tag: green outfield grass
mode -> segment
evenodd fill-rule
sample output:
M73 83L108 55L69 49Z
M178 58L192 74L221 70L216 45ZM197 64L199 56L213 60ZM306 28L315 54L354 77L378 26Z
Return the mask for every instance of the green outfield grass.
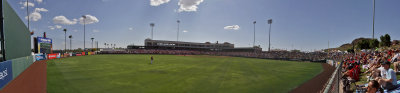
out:
M286 61L233 57L211 56L188 56L166 55L153 55L156 63L150 64L150 55L92 55L90 56L82 56L51 60L48 61L47 74L47 87L48 93L133 93L131 92L140 93L218 93L286 93L322 72L322 66L318 63Z

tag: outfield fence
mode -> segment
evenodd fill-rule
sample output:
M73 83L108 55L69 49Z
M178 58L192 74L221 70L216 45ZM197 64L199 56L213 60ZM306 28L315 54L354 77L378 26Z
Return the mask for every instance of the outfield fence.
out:
M332 60L327 60L327 63L332 65L336 67L335 71L333 72L330 78L327 83L326 83L322 93L343 93L340 91L343 91L341 87L342 87L341 81L342 73L341 75L342 71L342 66L343 62L339 62Z
M8 0L3 0L1 1L2 7L2 22L1 36L3 40L0 40L1 44L1 50L0 50L3 57L0 62L0 89L1 89L5 86L12 80L17 77L24 71L34 62L33 57L31 54L31 41L30 32L26 26L13 9L7 1Z

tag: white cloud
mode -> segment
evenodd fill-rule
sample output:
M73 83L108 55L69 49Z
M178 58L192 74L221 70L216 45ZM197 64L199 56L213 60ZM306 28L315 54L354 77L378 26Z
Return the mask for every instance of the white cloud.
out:
M53 18L53 23L57 24L72 25L76 24L78 20L76 19L68 20L70 19L68 19L64 16L57 16Z
M184 33L189 32L187 30L183 30Z
M158 6L165 3L167 3L171 0L150 0L150 5L153 6Z
M48 10L44 8L35 8L34 13L33 11L30 15L29 13L29 19L31 19L31 21L37 21L41 19L42 17L40 13L41 12L47 12ZM26 19L28 19L27 15L25 18Z
M61 29L63 27L59 25L54 25L56 26L48 26L49 29L53 30L57 29Z
M28 2L20 2L18 3L22 5L21 9L23 9L28 6L27 5L29 6L27 7L34 7L36 5L34 3ZM27 3L28 3L29 4L27 4Z
M59 25L55 25L55 26L57 29L61 29L63 27Z
M205 0L179 0L178 5L181 7L177 10L180 12L184 11L189 12L197 11L198 6L197 8L197 6Z
M41 14L38 12L31 12L33 13L29 14L30 21L37 21L41 19ZM27 15L25 18L26 19L28 19Z
M233 25L229 26L225 26L224 29L227 30L239 30L240 28L240 26L236 25Z
M73 32L78 32L78 30L73 30Z
M84 15L86 16L85 23L85 24L89 24L98 23L99 21L97 18L97 17L90 15ZM79 19L80 23L79 21L80 24L84 24L84 18L82 17L80 18Z
M133 28L131 27L127 29L131 30L129 31L133 31Z
M36 2L41 3L44 1L42 0L35 0Z
M91 31L95 33L100 32L101 31L94 29L96 30Z
M35 8L34 12L47 12L48 10L44 8Z
M50 26L48 26L49 29L54 30L55 28L56 27Z

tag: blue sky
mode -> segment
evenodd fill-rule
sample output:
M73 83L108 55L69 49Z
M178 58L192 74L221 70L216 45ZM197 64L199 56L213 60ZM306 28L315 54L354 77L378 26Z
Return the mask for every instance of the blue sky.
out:
M253 45L253 21L257 21L256 26L256 45L260 45L265 51L268 46L268 33L269 26L266 20L273 19L271 36L271 44L272 48L286 49L300 49L304 51L327 48L330 40L330 47L337 47L345 43L349 43L354 39L360 37L372 37L372 20L373 0L28 0L35 5L29 7L30 13L35 13L30 26L31 30L35 31L35 36L41 36L44 31L54 40L54 49L63 49L64 38L63 27L68 30L67 35L73 35L72 44L74 48L83 48L83 25L80 23L82 14L92 16L86 20L92 23L86 25L86 46L91 47L90 37L94 37L95 41L99 41L99 47L104 47L104 43L110 43L115 44L119 47L125 47L130 44L143 45L145 39L150 37L151 28L148 23L155 23L154 32L154 39L161 40L176 40L177 25L176 20L180 19L180 41L197 42L230 42L235 44L235 47L248 47ZM400 40L400 0L376 0L376 7L375 30L375 37L386 34L390 34L393 39ZM20 3L26 0L7 0L26 24L26 8ZM224 29L224 27L238 25L239 28ZM40 19L37 14L41 15Z

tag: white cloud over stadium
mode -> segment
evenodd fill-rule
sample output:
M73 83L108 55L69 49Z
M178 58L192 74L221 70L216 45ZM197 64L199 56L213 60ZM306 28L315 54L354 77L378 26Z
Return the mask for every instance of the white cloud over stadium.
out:
M76 19L69 20L71 19L69 19L64 16L57 16L53 18L53 23L56 24L71 25L72 25L76 24L78 20Z
M178 12L184 12L182 11L188 12L192 12L197 11L198 5L204 1L205 0L179 0L178 4L179 6Z
M51 30L60 29L63 27L59 25L54 25L56 26L49 26L47 27Z
M35 8L33 12L29 14L29 19L32 21L37 21L41 19L42 19L42 17L40 13L41 12L47 12L48 10L44 8ZM28 19L27 15L25 18L26 19Z
M28 2L20 2L18 3L22 5L21 9L23 9L28 6L29 7L34 7L36 5L34 3ZM28 4L27 5L27 3L28 3Z
M79 23L81 24L85 24L83 23L88 24L98 23L99 21L97 18L97 17L90 15L84 15L86 16L85 21L83 17L80 17L79 19Z
M167 3L171 0L150 0L150 5L153 6L158 6L165 3Z
M225 26L224 29L227 30L239 30L240 28L240 26L236 25L233 25L229 26Z

